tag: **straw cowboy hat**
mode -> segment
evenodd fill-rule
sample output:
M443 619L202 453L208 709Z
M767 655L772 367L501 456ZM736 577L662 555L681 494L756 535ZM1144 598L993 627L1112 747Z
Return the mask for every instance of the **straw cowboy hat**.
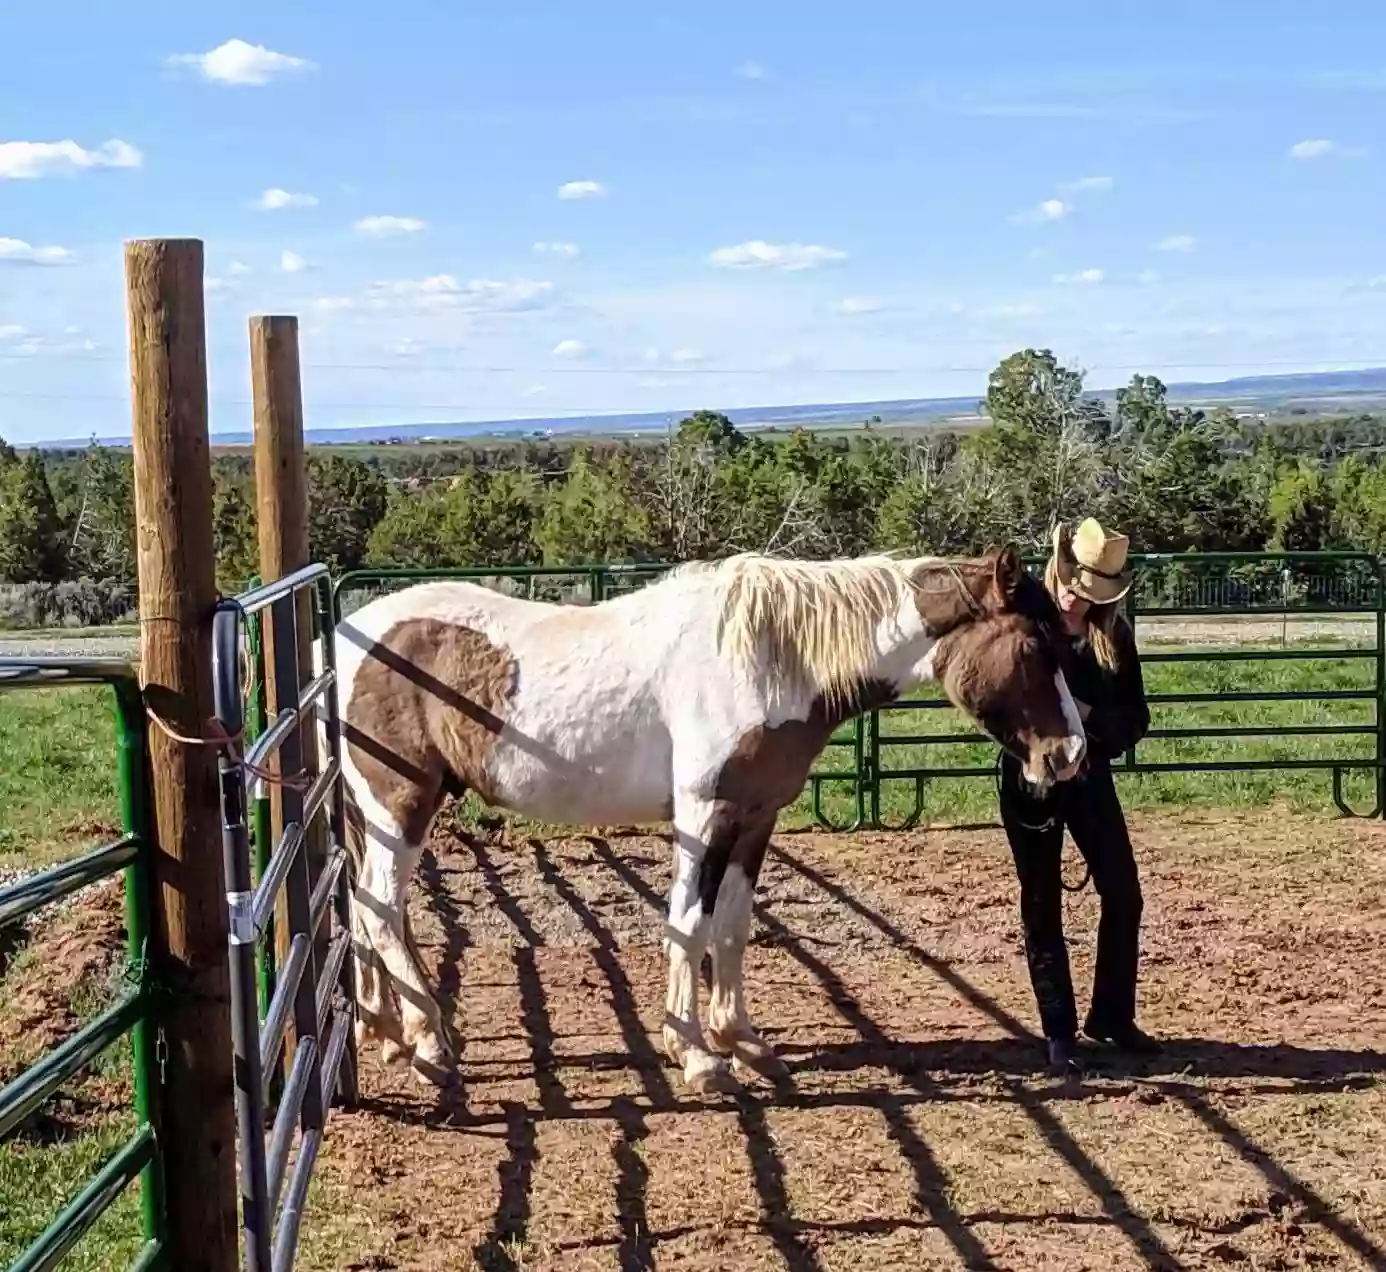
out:
M1056 526L1054 534L1054 556L1058 578L1061 584L1094 604L1114 603L1124 597L1132 585L1132 575L1127 563L1129 536L1105 530L1095 518L1088 517L1071 530L1064 522Z

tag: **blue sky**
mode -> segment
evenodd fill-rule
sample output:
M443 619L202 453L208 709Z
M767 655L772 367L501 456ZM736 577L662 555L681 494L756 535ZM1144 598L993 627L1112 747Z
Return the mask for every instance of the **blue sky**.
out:
M15 440L129 434L121 242L132 237L195 236L206 242L213 431L249 428L246 317L268 311L300 315L309 427L980 393L995 361L1025 344L1048 345L1104 387L1145 369L1173 382L1252 372L1386 364L1386 12L1375 0L1152 5L996 0L986 5L856 4L459 4L86 2L4 6L0 35L0 434Z

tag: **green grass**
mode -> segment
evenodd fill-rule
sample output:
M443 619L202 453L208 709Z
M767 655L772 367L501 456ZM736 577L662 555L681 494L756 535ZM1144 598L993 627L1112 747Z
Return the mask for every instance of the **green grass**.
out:
M132 1043L127 1033L98 1055L85 1073L71 1080L41 1110L54 1119L41 1122L42 1135L21 1132L0 1144L0 1266L9 1266L89 1184L105 1163L128 1142L138 1125L131 1101L132 1077ZM129 1266L143 1246L139 1209L139 1183L129 1185L62 1261L63 1272L92 1272ZM81 1026L109 1008L122 989L123 962L108 964L103 960L84 970L62 1000ZM22 986L44 976L38 950L23 946L10 958L0 977L0 1004ZM0 1075L10 1075L40 1060L44 1047L23 1033L0 1050ZM116 1111L84 1112L93 1093L103 1100L118 1099L124 1091L124 1106ZM103 1083L98 1093L88 1083L92 1077Z
M1372 691L1375 686L1375 658L1308 659L1301 661L1151 662L1151 654L1171 652L1206 656L1207 651L1151 643L1143 649L1146 694ZM1128 773L1118 764L1118 784L1125 805L1133 810L1177 806L1249 807L1281 801L1300 811L1335 813L1330 770L1269 770L1245 772ZM1318 700L1273 702L1152 703L1152 730L1203 728L1261 728L1371 725L1376 718L1373 700ZM1365 735L1147 739L1135 749L1139 763L1218 763L1277 760L1371 759L1375 752L1375 735ZM879 765L883 773L929 768L943 769L992 768L998 751L990 742L918 745L892 744L891 736L962 733L971 727L954 708L887 711L882 717ZM924 782L920 819L925 824L994 823L997 819L994 777L937 777ZM915 811L914 779L883 780L880 811L886 824L898 824ZM855 813L852 782L823 782L822 808L835 824L846 824ZM1368 813L1375 801L1375 776L1369 769L1346 770L1342 790L1351 808ZM829 748L815 772L852 771L852 748ZM786 824L802 826L812 821L810 791L787 812ZM1315 643L1320 648L1349 648L1355 643L1338 638ZM1238 650L1280 650L1281 644L1239 645ZM847 728L838 737L851 738Z
M48 687L40 689L9 690L0 695L0 866L42 867L113 839L118 834L119 804L116 776L114 691L104 687Z
M130 1139L137 1127L134 1111L124 1111L106 1118L91 1129L51 1143L40 1144L14 1139L0 1143L0 1266L8 1267L81 1191L108 1160ZM143 1246L139 1217L139 1182L128 1187L67 1256L61 1265L64 1272L106 1272L131 1265Z

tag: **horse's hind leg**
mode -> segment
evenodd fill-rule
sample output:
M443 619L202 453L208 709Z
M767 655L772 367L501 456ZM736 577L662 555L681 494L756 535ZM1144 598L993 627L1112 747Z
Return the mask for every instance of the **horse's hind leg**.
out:
M383 982L385 967L374 947L364 919L367 908L358 902L349 907L357 1005L356 1040L358 1050L362 1049L369 1038L380 1041L382 1060L388 1064L398 1059L402 1051L403 1039L396 1001ZM365 823L355 791L351 789L346 802L346 834L353 894L359 884L366 852L366 834Z
M669 956L669 981L662 1035L666 1054L682 1069L686 1083L695 1093L734 1092L739 1086L726 1061L712 1054L703 1038L698 1011L698 973L710 931L718 884L737 832L719 805L680 794L675 807L675 859L665 945Z
M744 1068L773 1081L788 1075L786 1065L750 1024L745 1002L743 973L744 953L748 940L757 880L774 823L774 815L747 829L736 843L719 889L712 935L712 982L708 1018L708 1040L713 1050L732 1057L734 1071Z
M442 1086L449 1081L456 1061L448 1041L440 1010L416 955L407 918L408 888L422 853L422 844L412 842L392 816L374 800L366 800L363 809L365 820L365 850L354 902L369 946L382 963L391 983L384 987L384 997L399 995L399 1040L412 1055L413 1068L423 1079Z

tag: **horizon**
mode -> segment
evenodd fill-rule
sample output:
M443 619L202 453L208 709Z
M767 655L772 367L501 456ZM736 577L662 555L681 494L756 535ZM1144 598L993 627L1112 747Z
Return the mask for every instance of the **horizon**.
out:
M1386 35L1386 14L1362 0L1307 10L1280 0L1241 13L1167 5L1157 13L1116 14L1090 0L930 14L896 3L874 14L710 4L691 16L618 2L597 12L448 12L405 3L383 12L351 0L329 14L287 11L264 0L174 13L137 0L120 11L25 8L0 16L0 38L21 51L0 87L0 434L17 444L129 435L121 241L174 233L205 241L210 423L215 437L249 430L248 315L299 315L306 415L312 432L674 414L673 401L704 401L730 412L978 397L991 367L1017 348L1049 348L1102 393L1144 372L1172 384L1386 365L1386 255L1380 245L1386 78L1372 56Z
M544 431L557 435L608 437L635 436L669 428L698 410L726 414L739 429L749 432L798 427L829 429L866 421L846 419L893 412L907 413L907 418L893 423L887 418L879 425L884 430L912 427L909 410L940 429L956 418L985 419L974 408L985 405L985 388L978 395L807 403L783 403L731 408L689 406L648 412L617 412L564 416L530 416L469 421L432 421L317 428L304 424L307 444L403 443L497 437L518 433L536 435L544 424L561 426ZM1275 373L1213 381L1174 382L1165 386L1171 404L1211 404L1241 400L1250 404L1299 385L1306 401L1353 392L1324 383L1340 376L1364 375L1378 378L1381 383L1355 389L1373 402L1386 397L1386 366L1330 369L1316 372ZM111 447L129 446L131 438L127 435L75 436L39 440L3 439L20 449L74 450L94 444ZM209 438L212 446L249 447L254 437L250 431L212 431ZM1084 389L1084 397L1109 399L1120 385ZM1240 386L1243 392L1218 394L1214 390L1233 390ZM605 423L614 426L606 429L582 427ZM835 423L829 418L834 415L845 417ZM1261 395L1250 386L1262 386Z

